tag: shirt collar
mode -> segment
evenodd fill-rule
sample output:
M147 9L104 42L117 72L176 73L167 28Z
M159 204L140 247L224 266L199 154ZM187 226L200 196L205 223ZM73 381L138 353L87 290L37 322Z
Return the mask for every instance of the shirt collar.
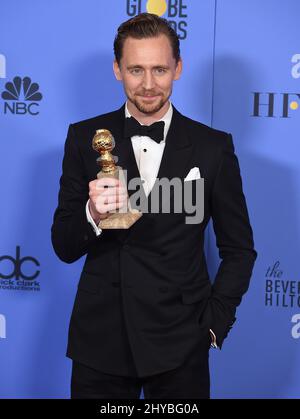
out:
M163 117L157 121L156 122L160 121L164 121L165 122L164 131L164 140L161 142L165 142L169 128L170 126L173 113L173 107L170 101L169 102L169 107L167 111ZM126 100L125 109L125 116L126 118L130 118L132 116L128 109L127 102ZM145 124L140 124L143 125Z

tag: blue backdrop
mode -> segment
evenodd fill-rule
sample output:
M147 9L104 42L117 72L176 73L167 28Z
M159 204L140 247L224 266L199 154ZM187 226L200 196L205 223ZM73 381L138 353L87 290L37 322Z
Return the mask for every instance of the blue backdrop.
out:
M174 86L172 101L181 112L206 124L232 133L240 165L258 257L249 290L237 312L238 318L222 349L210 351L212 398L298 398L300 394L300 285L298 259L300 235L300 199L299 134L300 73L299 24L300 4L298 0L217 0L116 0L112 2L68 0L28 1L2 1L0 20L0 103L1 175L0 311L0 398L70 398L71 361L65 357L69 319L84 258L71 265L64 264L58 260L52 249L50 235L53 213L56 207L64 145L68 124L119 108L125 99L122 85L115 80L112 69L114 35L119 24L133 15L147 10L161 15L171 21L180 36L184 70L182 77ZM207 254L212 281L219 262L212 225L207 230Z

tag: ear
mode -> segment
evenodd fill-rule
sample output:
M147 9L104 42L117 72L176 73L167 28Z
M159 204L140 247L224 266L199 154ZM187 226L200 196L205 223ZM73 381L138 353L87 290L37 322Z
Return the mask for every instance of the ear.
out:
M180 58L177 64L174 77L174 80L178 80L180 77L182 72L183 64L182 59Z
M122 80L122 76L120 68L116 60L116 58L113 62L113 69L116 79L120 81Z

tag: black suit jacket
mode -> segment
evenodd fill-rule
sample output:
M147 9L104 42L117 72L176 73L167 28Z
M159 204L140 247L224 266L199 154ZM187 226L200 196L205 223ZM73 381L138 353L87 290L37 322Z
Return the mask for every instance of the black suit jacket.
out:
M52 243L57 256L66 263L72 263L87 254L80 278L70 322L67 356L103 372L120 375L129 375L130 356L133 355L138 375L145 376L172 369L182 364L192 349L201 342L208 351L210 343L209 327L215 332L220 347L233 324L237 307L248 287L256 255L242 184L238 160L235 154L231 135L207 126L184 116L173 107L173 114L159 171L157 178L184 178L192 167L199 167L204 183L204 220L198 224L185 224L186 213L146 213L128 230L104 230L98 238L86 218L85 207L88 197L88 182L96 179L99 168L96 163L98 153L92 149L91 142L97 128L105 128L112 131L116 144L113 154L119 156L118 165L127 170L127 180L140 176L130 140L122 137L125 114L124 105L118 110L70 125L65 145L58 206L54 215L52 229ZM210 282L203 247L205 229L211 217L221 260L215 280Z

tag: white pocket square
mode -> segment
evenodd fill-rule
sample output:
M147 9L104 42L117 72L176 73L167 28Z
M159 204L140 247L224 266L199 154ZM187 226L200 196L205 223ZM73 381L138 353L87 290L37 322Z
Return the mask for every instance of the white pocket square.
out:
M188 181L197 179L201 178L200 171L198 167L193 167L189 172L187 176L184 179L184 181Z

